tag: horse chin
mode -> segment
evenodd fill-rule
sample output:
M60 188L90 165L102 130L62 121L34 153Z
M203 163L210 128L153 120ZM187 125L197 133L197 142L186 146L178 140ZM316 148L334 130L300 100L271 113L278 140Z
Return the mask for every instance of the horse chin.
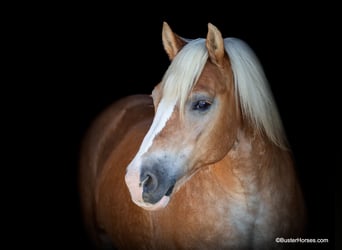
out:
M142 208L146 210L153 211L159 210L165 208L168 204L170 200L170 197L165 195L165 196L162 197L158 202L154 204L148 203L137 201L133 201L135 204Z

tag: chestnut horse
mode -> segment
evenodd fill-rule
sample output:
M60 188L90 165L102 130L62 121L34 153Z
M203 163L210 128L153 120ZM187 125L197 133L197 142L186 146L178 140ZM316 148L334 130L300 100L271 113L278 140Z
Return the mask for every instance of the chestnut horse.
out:
M162 42L171 63L161 81L154 89L151 95L133 95L119 100L105 110L94 122L84 140L81 151L79 184L85 225L96 246L106 248L109 244L119 249L262 249L282 247L282 243L276 243L276 237L300 237L305 227L305 207L292 156L272 94L261 66L255 54L245 42L236 38L222 38L221 32L209 22L206 39L184 39L173 32L164 21L162 33Z

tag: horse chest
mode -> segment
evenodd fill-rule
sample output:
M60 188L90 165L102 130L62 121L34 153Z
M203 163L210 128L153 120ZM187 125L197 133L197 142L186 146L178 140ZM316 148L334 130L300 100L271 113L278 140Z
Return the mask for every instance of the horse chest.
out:
M240 246L247 243L251 240L252 228L252 217L242 200L235 200L230 197L219 192L215 194L208 194L194 193L189 197L185 192L174 196L174 202L171 202L168 207L163 210L150 213L151 222L152 228L151 239L159 248L168 249L225 249L236 246Z

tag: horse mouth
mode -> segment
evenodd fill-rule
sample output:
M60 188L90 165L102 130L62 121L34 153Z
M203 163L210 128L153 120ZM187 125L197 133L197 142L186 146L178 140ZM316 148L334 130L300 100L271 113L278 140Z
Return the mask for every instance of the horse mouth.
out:
M149 203L138 201L133 200L134 203L138 206L146 210L153 211L159 210L165 208L168 204L170 200L170 197L165 195L157 202L153 204L151 203Z
M170 186L170 187L165 194L165 196L170 196L172 193L174 188L174 184Z
M143 202L145 203L135 203L139 206L147 210L149 210L153 211L161 209L166 207L168 204L170 200L170 197L174 189L175 184L171 185L167 191L164 196L161 197L161 199L154 203L149 203Z
M172 195L175 185L173 182L167 189L164 189L167 191L162 192L162 189L160 189L154 190L157 192L149 192L143 189L142 196L143 201L146 203L152 204L152 205L157 203L164 197L169 197ZM142 186L144 185L140 185L138 186Z

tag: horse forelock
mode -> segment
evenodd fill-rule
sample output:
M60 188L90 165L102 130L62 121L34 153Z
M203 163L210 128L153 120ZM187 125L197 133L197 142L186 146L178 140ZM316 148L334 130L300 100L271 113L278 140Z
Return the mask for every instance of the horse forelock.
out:
M176 100L179 104L180 114L183 114L185 103L191 91L198 79L208 58L208 53L205 44L205 39L199 38L200 39L188 40L187 44L181 49L177 55L173 60L166 72L162 80L163 96L166 100Z

